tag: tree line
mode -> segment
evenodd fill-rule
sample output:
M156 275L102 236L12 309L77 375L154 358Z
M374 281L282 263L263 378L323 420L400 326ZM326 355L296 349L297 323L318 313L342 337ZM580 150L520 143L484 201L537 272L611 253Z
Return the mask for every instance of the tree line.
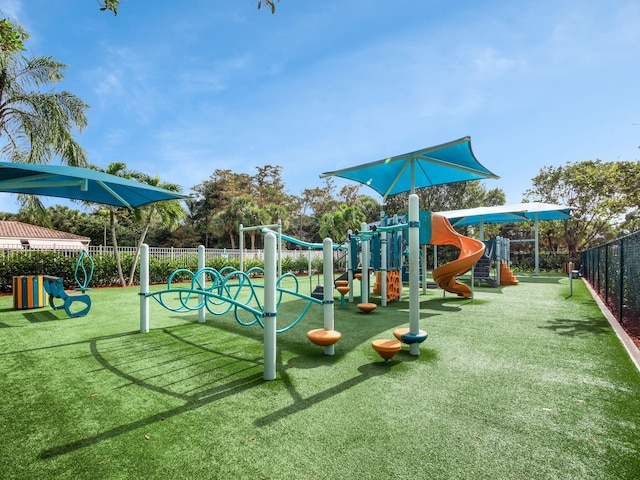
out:
M85 212L60 206L50 207L45 218L39 216L28 206L23 206L17 214L2 214L2 219L13 219L91 237L92 244L134 246L144 241L156 246L191 247L202 244L210 248L237 248L240 224L248 226L282 223L283 233L315 244L328 236L336 242L344 242L348 229L360 228L362 222L370 223L379 220L381 215L406 214L407 193L390 197L382 204L372 197L361 193L359 185L347 185L338 189L331 178L325 178L323 186L303 189L299 195L289 194L282 178L282 166L265 165L257 168L254 175L226 170L215 170L207 180L193 186L183 206L177 201L161 202L136 210L97 205L84 207ZM559 204L572 208L573 220L541 223L539 230L543 250L552 253L565 252L571 254L640 230L640 165L639 161L606 162L592 160L543 167L523 196L523 200ZM500 188L487 189L482 181L471 181L418 189L421 209L435 211L452 210L505 204L505 194ZM513 239L533 238L533 226L531 221L484 226L486 238L498 235ZM250 249L262 248L262 236L249 233L246 244ZM132 175L123 164L113 164L105 171L119 175ZM472 236L477 234L477 227L469 226L458 230ZM154 185L168 187L156 178Z

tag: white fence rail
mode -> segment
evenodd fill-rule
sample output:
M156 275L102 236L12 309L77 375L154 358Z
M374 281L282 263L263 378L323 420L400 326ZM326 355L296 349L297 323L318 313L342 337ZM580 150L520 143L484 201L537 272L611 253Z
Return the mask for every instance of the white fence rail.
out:
M186 259L192 257L197 257L198 252L198 248L149 247L149 251L150 257L175 260L176 259ZM80 250L61 247L52 242L52 245L40 245L38 249L34 250L19 248L16 245L0 243L0 251L7 253L11 252L48 251L54 252L71 257L75 257L80 254ZM322 250L282 250L282 258L289 257L294 261L300 258L322 259ZM220 257L232 260L236 259L240 260L240 250L236 249L219 249L209 248L205 250L205 258L211 258ZM89 246L87 250L90 256L94 256L102 254L113 254L114 250L113 246ZM253 259L264 260L264 250L253 250L245 249L243 259L248 260ZM129 254L133 255L136 251L136 247L118 247L118 251L122 254Z
M167 259L178 259L192 256L197 257L198 252L198 248L149 247L149 253L151 257ZM240 260L240 250L236 249L221 249L207 248L205 251L205 258L211 258L220 257L232 260ZM322 259L322 250L282 250L282 257L289 257L294 260L301 258L308 259L310 254L312 259ZM243 260L256 259L264 261L264 250L256 250L244 249ZM113 254L113 247L109 246L90 246L87 252L91 255L108 254ZM119 253L126 253L135 254L136 247L118 247Z

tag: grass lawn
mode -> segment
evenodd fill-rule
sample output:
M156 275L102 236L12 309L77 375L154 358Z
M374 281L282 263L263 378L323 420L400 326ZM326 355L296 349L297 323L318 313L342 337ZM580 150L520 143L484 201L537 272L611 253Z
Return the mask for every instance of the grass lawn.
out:
M278 369L276 381L262 381L262 329L238 326L232 314L197 324L197 314L170 313L151 300L151 333L139 334L139 297L135 288L91 290L93 308L87 317L73 318L48 308L14 311L11 296L0 297L0 478L9 479L384 479L640 479L640 374L582 282L574 280L571 298L567 277L519 275L520 285L477 289L473 302L431 289L421 300L421 328L429 334L418 356L409 355L407 346L385 365L370 346L375 338L393 338L392 330L408 325L408 298L364 315L351 303L342 308L336 293L335 328L344 334L331 357L306 339L306 331L322 327L322 307L314 306L298 326L278 336ZM277 326L290 322L305 305L300 299L281 304Z

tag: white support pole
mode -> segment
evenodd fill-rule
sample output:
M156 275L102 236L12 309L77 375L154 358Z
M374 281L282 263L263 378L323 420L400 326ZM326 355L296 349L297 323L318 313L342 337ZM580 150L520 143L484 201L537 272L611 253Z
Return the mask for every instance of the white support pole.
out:
M422 268L421 274L422 282L422 293L425 294L427 293L427 275L428 271L427 260L427 244L421 246L422 256L421 266Z
M437 267L438 269L438 252L437 254L438 249L437 245L433 245L433 267L434 271Z
M334 330L334 322L333 277L333 241L329 238L325 238L323 241L323 301L324 327L325 330ZM334 355L335 349L335 345L324 346L324 355Z
M573 294L573 287L572 283L573 277L573 263L571 262L568 263L569 276L570 298Z
M409 196L409 293L409 313L410 333L416 335L420 333L420 326L419 322L420 318L419 285L419 199L415 193ZM420 348L419 343L411 343L409 351L411 355L419 355Z
M282 276L282 224L281 219L278 219L277 225L278 235L278 242L277 253L278 265L277 274L278 278Z
M240 253L239 262L239 271L244 271L243 268L243 260L244 254L243 256L244 240L244 229L243 224L239 224L239 255Z
M200 285L203 290L206 286L205 284L206 280L206 275L202 271L205 267L205 248L203 244L198 247L198 271L201 272L198 279ZM199 295L199 302L203 302L203 306L198 310L198 322L203 324L206 320L206 309L204 303L206 300L204 295ZM241 238L243 236L241 233Z
M361 272L361 303L368 303L369 301L368 297L369 291L369 241L363 238L361 242L361 256L362 254L361 263L362 267ZM364 221L361 225L361 231L366 233L368 226Z
M276 319L277 321L276 301L276 235L271 232L266 234L264 241L265 243L265 266L264 289L264 312L263 316L264 328L263 336L264 348L264 372L263 376L264 380L274 380L276 377Z
M350 228L347 233L348 233L347 238L348 238L347 243L347 263L346 261L347 269L347 276L349 289L348 296L349 294L348 300L351 304L354 300L353 283L353 272L354 266L352 263L352 245L350 239L353 232Z
M149 333L149 299L146 295L149 291L149 248L147 244L142 244L140 256L140 333Z
M380 234L381 265L381 306L387 306L387 301L386 299L387 295L387 243L387 232L383 230Z
M539 275L539 239L538 218L538 214L536 211L534 214L534 221L535 243L535 275Z

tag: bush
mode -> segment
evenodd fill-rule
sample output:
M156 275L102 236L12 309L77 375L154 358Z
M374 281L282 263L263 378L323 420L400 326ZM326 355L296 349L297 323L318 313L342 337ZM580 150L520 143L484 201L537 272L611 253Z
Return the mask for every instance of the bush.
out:
M75 271L77 259L73 257L69 257L57 252L22 251L5 253L0 255L0 293L12 293L12 277L23 275L48 275L62 277L66 289L76 288ZM194 273L198 270L197 255L186 260L150 257L149 264L149 282L153 284L165 283L173 272L179 269L187 269ZM120 286L114 254L108 253L101 253L93 256L94 268L93 275L88 287ZM238 259L230 260L223 257L215 257L207 261L207 266L219 270L226 266L239 267ZM130 253L122 253L121 258L121 263L124 275L127 282L134 256ZM244 263L246 269L258 266L263 268L263 262L257 258ZM187 273L177 275L176 281L191 281L191 276ZM135 268L134 283L139 284L140 275L139 268ZM80 282L85 279L79 276Z

